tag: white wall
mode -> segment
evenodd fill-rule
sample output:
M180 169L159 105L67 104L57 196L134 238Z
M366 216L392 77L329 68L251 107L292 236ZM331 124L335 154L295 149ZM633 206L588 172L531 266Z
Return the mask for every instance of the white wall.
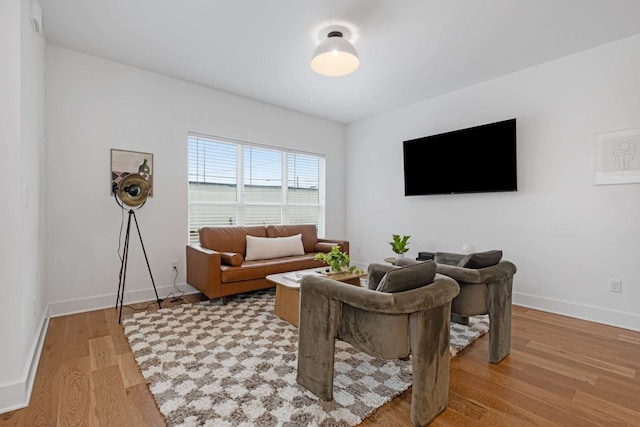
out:
M2 289L10 295L16 294L20 298L20 284L21 210L20 152L20 2L0 2L0 40L0 63L8 65L0 67L0 139L2 143L2 156L0 156L0 164L4 175L10 177L13 184L8 186L3 193L2 209L0 209L0 233L2 237L0 247L0 262L2 266ZM5 386L18 380L21 372L20 365L21 348L20 329L13 327L16 319L21 319L20 305L13 302L0 311L0 342L6 343L8 351L0 351L0 385ZM7 406L7 402L2 401L0 407Z
M154 196L136 212L156 284L162 297L172 290L171 260L179 260L179 284L185 281L185 246L187 242L187 133L191 131L216 136L325 154L327 161L327 237L344 237L344 162L345 130L343 125L312 117L51 45L47 49L47 268L48 292L52 315L115 305L120 263L117 253L121 213L110 193L110 149L114 148L154 153ZM132 234L125 302L152 298L153 291L137 236Z
M354 260L366 264L392 255L388 242L392 233L412 235L410 256L416 256L418 251L461 251L463 244L470 243L478 250L499 249L519 267L514 282L514 303L633 329L640 331L640 185L593 186L595 133L640 127L640 36L635 36L417 104L358 122L347 127L347 237L350 241ZM402 140L410 139L505 119L517 117L519 192L513 193L403 197ZM623 280L622 294L609 293L608 288L610 278Z
M35 351L34 346L38 343L33 340L39 333L45 319L46 302L45 259L45 232L44 228L45 210L45 54L46 45L44 34L33 32L29 19L29 0L21 0L21 36L22 44L21 67L21 155L20 163L21 171L22 246L21 250L22 314L22 361L28 363ZM37 366L32 366L34 372Z
M3 65L0 69L0 137L2 144L1 169L5 178L0 224L1 232L0 257L2 276L2 290L7 299L0 313L0 340L2 347L0 354L0 413L27 405L36 368L46 317L45 309L46 295L44 276L44 149L45 141L44 118L44 103L45 43L43 35L34 33L29 22L29 0L2 1L0 8L0 61Z

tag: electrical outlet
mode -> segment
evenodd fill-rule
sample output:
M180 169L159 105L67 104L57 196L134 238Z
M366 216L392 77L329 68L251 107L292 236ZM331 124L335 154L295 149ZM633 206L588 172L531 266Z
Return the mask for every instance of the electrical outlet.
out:
M360 254L361 250L360 246L356 246L356 254Z
M614 279L610 279L609 286L609 291L615 293L621 293L622 289L622 281L620 280Z
M177 260L173 260L171 263L172 267L172 271L175 270L177 270L178 266L178 262Z

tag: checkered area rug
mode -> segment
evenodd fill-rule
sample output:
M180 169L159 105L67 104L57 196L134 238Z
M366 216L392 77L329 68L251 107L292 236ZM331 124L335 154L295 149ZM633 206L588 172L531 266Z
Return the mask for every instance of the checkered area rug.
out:
M469 325L467 326L458 324L452 322L450 326L450 349L452 357L456 356L458 352L462 350L475 340L489 331L489 315L483 315L481 316L474 316L469 318Z
M225 305L217 301L183 305L151 312L141 312L123 320L125 333L137 361L161 412L170 426L195 426L228 427L271 426L293 427L310 426L354 426L411 385L411 361L375 359L340 341L336 341L334 384L334 400L324 402L296 383L297 355L297 328L273 315L274 291L270 290L238 295ZM483 333L473 318L471 327L463 327L461 342L468 344ZM473 328L478 329L474 334L468 333ZM457 340L452 334L452 343Z

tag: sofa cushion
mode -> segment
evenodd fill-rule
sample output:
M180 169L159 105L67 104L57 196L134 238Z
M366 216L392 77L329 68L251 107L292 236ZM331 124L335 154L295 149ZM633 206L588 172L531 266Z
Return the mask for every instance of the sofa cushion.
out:
M466 256L459 262L458 266L466 268L477 269L489 267L498 264L502 258L503 252L500 250L493 250L491 251L479 252L470 254Z
M302 235L302 241L305 253L314 252L314 247L318 241L317 234L317 229L315 224L302 224L298 225L266 225L266 237L285 237L300 234Z
M264 226L220 226L216 227L202 227L199 231L200 243L203 247L220 252L231 252L238 253L242 255L246 254L246 236L249 235L259 237L266 237L266 231Z
M433 282L436 272L437 264L431 260L428 261L402 267L394 268L387 272L378 285L376 291L392 293L406 291L424 286Z
M221 266L221 283L230 283L239 281L259 279L264 279L267 275L314 268L322 267L325 263L314 259L314 253L298 256L286 257L264 260L246 261L240 266Z
M304 255L305 251L302 242L302 237L300 233L295 235L286 237L263 238L246 235L247 245L245 260L256 260L277 258L298 255Z

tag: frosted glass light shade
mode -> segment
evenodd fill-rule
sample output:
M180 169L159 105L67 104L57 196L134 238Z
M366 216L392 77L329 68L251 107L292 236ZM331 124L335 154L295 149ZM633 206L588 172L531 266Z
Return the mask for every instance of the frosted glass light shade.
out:
M356 70L359 66L359 60L358 55L353 45L348 41L343 38L342 33L336 31L329 33L328 38L319 44L314 53L311 63L311 68L319 74L326 76L340 76L349 74Z

